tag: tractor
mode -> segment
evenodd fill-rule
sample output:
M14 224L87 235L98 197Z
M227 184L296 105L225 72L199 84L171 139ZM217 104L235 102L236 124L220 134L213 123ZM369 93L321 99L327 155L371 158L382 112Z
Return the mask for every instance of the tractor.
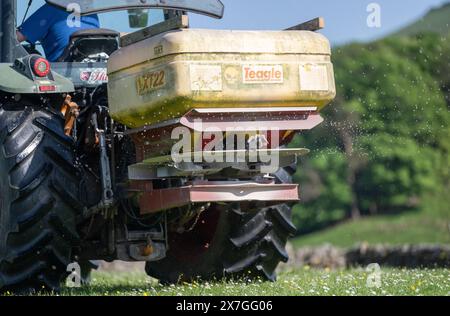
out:
M334 99L336 92L329 40L316 31L324 27L321 17L280 31L249 31L189 29L189 12L220 19L224 14L224 5L218 0L119 0L107 1L85 0L46 0L47 4L78 15L123 13L132 31L127 33L109 29L92 29L75 32L65 52L57 62L49 62L36 46L17 42L16 35L18 5L15 0L0 1L0 292L59 291L75 265L87 276L93 261L145 262L146 274L165 283L235 279L276 281L277 265L289 260L286 248L288 239L296 234L291 209L300 199L299 187L292 180L300 156L308 154L308 149L291 147L291 143L297 134L310 130L322 123L321 111ZM153 12L159 12L163 18L156 23L149 23Z

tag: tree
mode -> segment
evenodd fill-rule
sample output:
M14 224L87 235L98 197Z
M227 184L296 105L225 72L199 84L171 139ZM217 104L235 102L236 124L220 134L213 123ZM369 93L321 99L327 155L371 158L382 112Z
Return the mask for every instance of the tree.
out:
M296 207L301 214L296 219L304 232L340 220L373 214L412 209L419 206L424 195L437 187L444 190L449 187L450 143L450 115L448 103L450 41L433 34L423 34L419 36L404 38L390 38L368 44L351 44L335 50L334 60L338 93L336 101L323 113L327 122L323 126L297 138L295 145L312 149L314 154L301 167L297 178L303 186L315 189L306 189L304 203Z

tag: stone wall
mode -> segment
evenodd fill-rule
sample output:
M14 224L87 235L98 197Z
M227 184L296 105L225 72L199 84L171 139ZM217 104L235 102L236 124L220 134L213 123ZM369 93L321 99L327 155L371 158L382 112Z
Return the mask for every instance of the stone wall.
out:
M287 247L291 259L289 263L282 268L309 266L316 268L323 268L338 269L361 266L366 266L372 263L377 263L383 267L418 268L450 268L450 245L420 245L386 246L380 245L374 246L370 246L366 244L362 244L347 250L337 248L330 245L326 245L319 247L303 248L295 250L292 246Z
M295 249L289 244L287 249L290 256L290 261L280 267L280 270L308 266L314 268L342 269L361 266L365 267L372 263L377 263L383 267L418 268L450 268L450 245L420 245L386 246L381 245L375 246L370 246L366 244L359 245L347 250L342 249L329 245L325 245L318 247ZM128 263L117 261L112 263L101 262L99 271L120 272L144 272L145 263Z

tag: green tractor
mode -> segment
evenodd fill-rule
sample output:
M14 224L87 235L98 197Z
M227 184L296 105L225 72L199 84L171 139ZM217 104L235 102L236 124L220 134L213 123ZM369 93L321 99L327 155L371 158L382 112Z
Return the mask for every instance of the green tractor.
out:
M298 185L292 183L298 157L308 153L307 149L289 147L296 133L312 129L323 121L319 112L335 98L335 86L329 41L316 31L323 26L320 18L283 31L230 31L189 29L188 11L220 19L225 11L220 0L147 0L79 1L49 0L45 2L62 10L72 10L75 2L80 15L123 13L131 27L139 29L126 34L111 29L92 29L74 33L64 55L58 62L49 63L35 47L19 44L16 38L17 5L15 0L1 0L0 13L0 292L57 291L75 266L87 273L95 260L145 262L147 274L165 283L232 278L275 280L278 263L289 261L285 243L297 232L292 222L291 206L300 199ZM156 23L148 24L155 11L163 17Z

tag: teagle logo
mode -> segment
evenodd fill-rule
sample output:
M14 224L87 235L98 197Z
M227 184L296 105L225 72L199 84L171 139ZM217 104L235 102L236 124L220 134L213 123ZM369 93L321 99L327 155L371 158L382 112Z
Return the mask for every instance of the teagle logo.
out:
M284 83L284 78L283 69L282 65L248 65L243 67L243 82L246 84L263 84L270 83L268 84L280 83Z

